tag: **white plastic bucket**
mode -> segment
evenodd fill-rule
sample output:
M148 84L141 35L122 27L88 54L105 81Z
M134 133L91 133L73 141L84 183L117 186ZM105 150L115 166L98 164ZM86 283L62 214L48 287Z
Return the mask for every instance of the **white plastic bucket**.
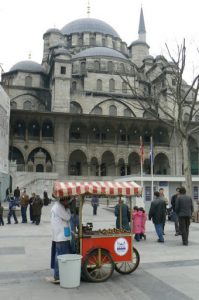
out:
M80 285L81 271L81 262L82 256L77 254L67 254L63 255L59 255L58 258L59 272L60 282L60 286L64 288L74 288L79 286Z

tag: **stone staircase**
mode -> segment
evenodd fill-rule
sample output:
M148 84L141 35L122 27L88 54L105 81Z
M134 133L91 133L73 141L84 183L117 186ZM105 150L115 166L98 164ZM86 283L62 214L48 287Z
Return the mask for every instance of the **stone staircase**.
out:
M53 182L57 180L58 178L58 174L56 173L52 173L26 172L13 172L15 173L11 173L12 179L12 183L13 191L18 185L21 191L24 187L25 188L29 196L34 192L39 195L43 197L43 192L45 189L48 193L49 197L51 197L52 193Z

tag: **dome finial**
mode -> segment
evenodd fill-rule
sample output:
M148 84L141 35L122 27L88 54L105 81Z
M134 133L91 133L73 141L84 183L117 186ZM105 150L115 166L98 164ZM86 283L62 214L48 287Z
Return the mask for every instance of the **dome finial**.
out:
M90 16L90 7L91 9L90 5L90 1L88 0L87 10L87 14L89 18Z

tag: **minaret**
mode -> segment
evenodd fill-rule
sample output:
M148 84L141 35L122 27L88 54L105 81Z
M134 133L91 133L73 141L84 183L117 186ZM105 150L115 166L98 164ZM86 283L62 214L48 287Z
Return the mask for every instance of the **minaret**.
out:
M144 19L143 10L141 6L140 17L139 24L138 35L139 33L138 39L144 42L146 42L146 32Z
M141 7L139 23L138 34L138 38L136 41L132 42L130 46L129 47L129 54L132 62L136 64L139 68L140 67L143 65L143 61L149 54L149 46L146 42L146 31L145 27L144 16L142 7Z

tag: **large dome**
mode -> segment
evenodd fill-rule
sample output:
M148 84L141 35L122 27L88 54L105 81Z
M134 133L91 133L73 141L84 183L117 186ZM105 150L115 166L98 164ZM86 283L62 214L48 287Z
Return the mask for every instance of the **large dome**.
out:
M117 32L109 25L103 21L97 19L91 18L81 18L83 19L78 19L69 23L62 28L61 32L65 35L69 35L73 33L91 32L95 32L100 33L107 35L110 35L114 37L120 38Z
M45 71L43 67L38 63L33 61L27 60L26 61L22 61L17 63L13 66L11 68L9 71L11 72L14 71L23 71L28 72L41 73L45 73Z
M85 57L100 56L105 56L118 58L123 59L128 59L123 54L113 49L104 47L92 47L94 48L89 48L78 53L73 56L74 59L79 58Z

